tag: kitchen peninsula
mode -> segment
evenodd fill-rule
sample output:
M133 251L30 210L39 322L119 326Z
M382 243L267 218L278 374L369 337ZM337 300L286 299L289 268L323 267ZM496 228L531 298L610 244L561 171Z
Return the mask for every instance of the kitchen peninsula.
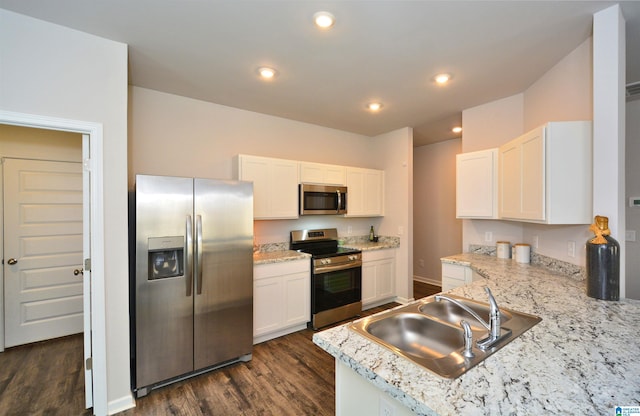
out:
M485 286L490 287L500 307L540 316L542 321L478 365L456 379L443 379L350 330L344 325L314 334L315 343L336 358L336 410L338 415L345 414L341 401L347 402L352 395L350 380L374 386L378 397L360 397L361 411L367 413L369 405L396 409L396 415L412 412L421 415L491 415L514 414L521 415L566 414L596 415L613 414L615 406L640 406L640 339L637 335L640 324L640 300L625 300L611 303L586 297L586 282L582 276L568 276L538 265L517 263L511 260L480 254L461 254L442 261L471 267L483 277L448 293L486 302Z

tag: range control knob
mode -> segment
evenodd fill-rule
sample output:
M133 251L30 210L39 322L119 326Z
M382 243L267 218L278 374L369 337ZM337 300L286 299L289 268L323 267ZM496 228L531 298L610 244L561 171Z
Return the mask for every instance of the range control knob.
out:
M329 259L321 259L321 264L324 265L331 264L331 260Z
M357 260L358 256L357 258L357 255L349 255L348 258L348 260L353 261Z

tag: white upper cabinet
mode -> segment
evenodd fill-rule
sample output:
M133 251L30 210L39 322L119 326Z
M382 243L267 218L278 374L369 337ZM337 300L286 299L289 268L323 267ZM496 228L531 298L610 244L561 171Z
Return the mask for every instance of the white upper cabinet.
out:
M300 183L326 184L327 185L345 185L345 176L346 168L343 166L305 162L300 162L299 168L300 170Z
M365 217L384 216L384 171L369 169L346 167L346 174L347 196L347 217L352 217L356 216Z
M243 155L238 155L238 179L253 182L254 212L254 219L291 219L298 218L298 162L289 160Z
M592 219L592 133L590 120L570 122L550 122L523 135L507 143L499 148L499 162L498 166L499 178L499 217L504 219L551 224L590 224Z
M466 153L456 155L456 218L482 218L493 219L498 218L498 176L497 172L498 148Z

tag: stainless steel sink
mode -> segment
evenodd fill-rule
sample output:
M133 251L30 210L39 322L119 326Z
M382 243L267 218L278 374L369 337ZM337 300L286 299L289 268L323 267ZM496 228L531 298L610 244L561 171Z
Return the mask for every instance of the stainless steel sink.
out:
M484 360L540 321L539 317L501 308L501 316L502 328L511 332L492 347L486 350L478 349L474 342L487 336L487 330L470 314L455 304L447 302L436 302L433 296L406 306L361 319L350 324L350 329L374 342L444 378L456 378ZM489 317L489 304L459 297L451 296L473 310L484 319ZM460 323L462 319L471 326L474 343L472 349L473 357L464 357L464 332Z
M431 301L425 303L419 307L420 312L458 326L461 320L466 320L474 331L485 331L485 328L467 311L455 304L448 302L441 302ZM489 322L489 313L490 309L488 304L478 302L466 299L459 298L451 296L461 302L479 315L485 322ZM500 316L503 327L513 316L510 312L502 309Z
M430 319L421 313L395 313L388 317L370 323L367 327L367 332L403 352L422 359L437 358L445 357L455 350L463 346L462 329L458 328Z

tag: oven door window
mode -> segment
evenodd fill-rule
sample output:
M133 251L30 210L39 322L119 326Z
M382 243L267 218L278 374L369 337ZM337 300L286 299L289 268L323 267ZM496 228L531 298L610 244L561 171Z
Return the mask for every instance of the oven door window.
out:
M316 313L357 302L361 300L361 268L357 267L349 269L318 274L313 276L312 308L312 312Z

